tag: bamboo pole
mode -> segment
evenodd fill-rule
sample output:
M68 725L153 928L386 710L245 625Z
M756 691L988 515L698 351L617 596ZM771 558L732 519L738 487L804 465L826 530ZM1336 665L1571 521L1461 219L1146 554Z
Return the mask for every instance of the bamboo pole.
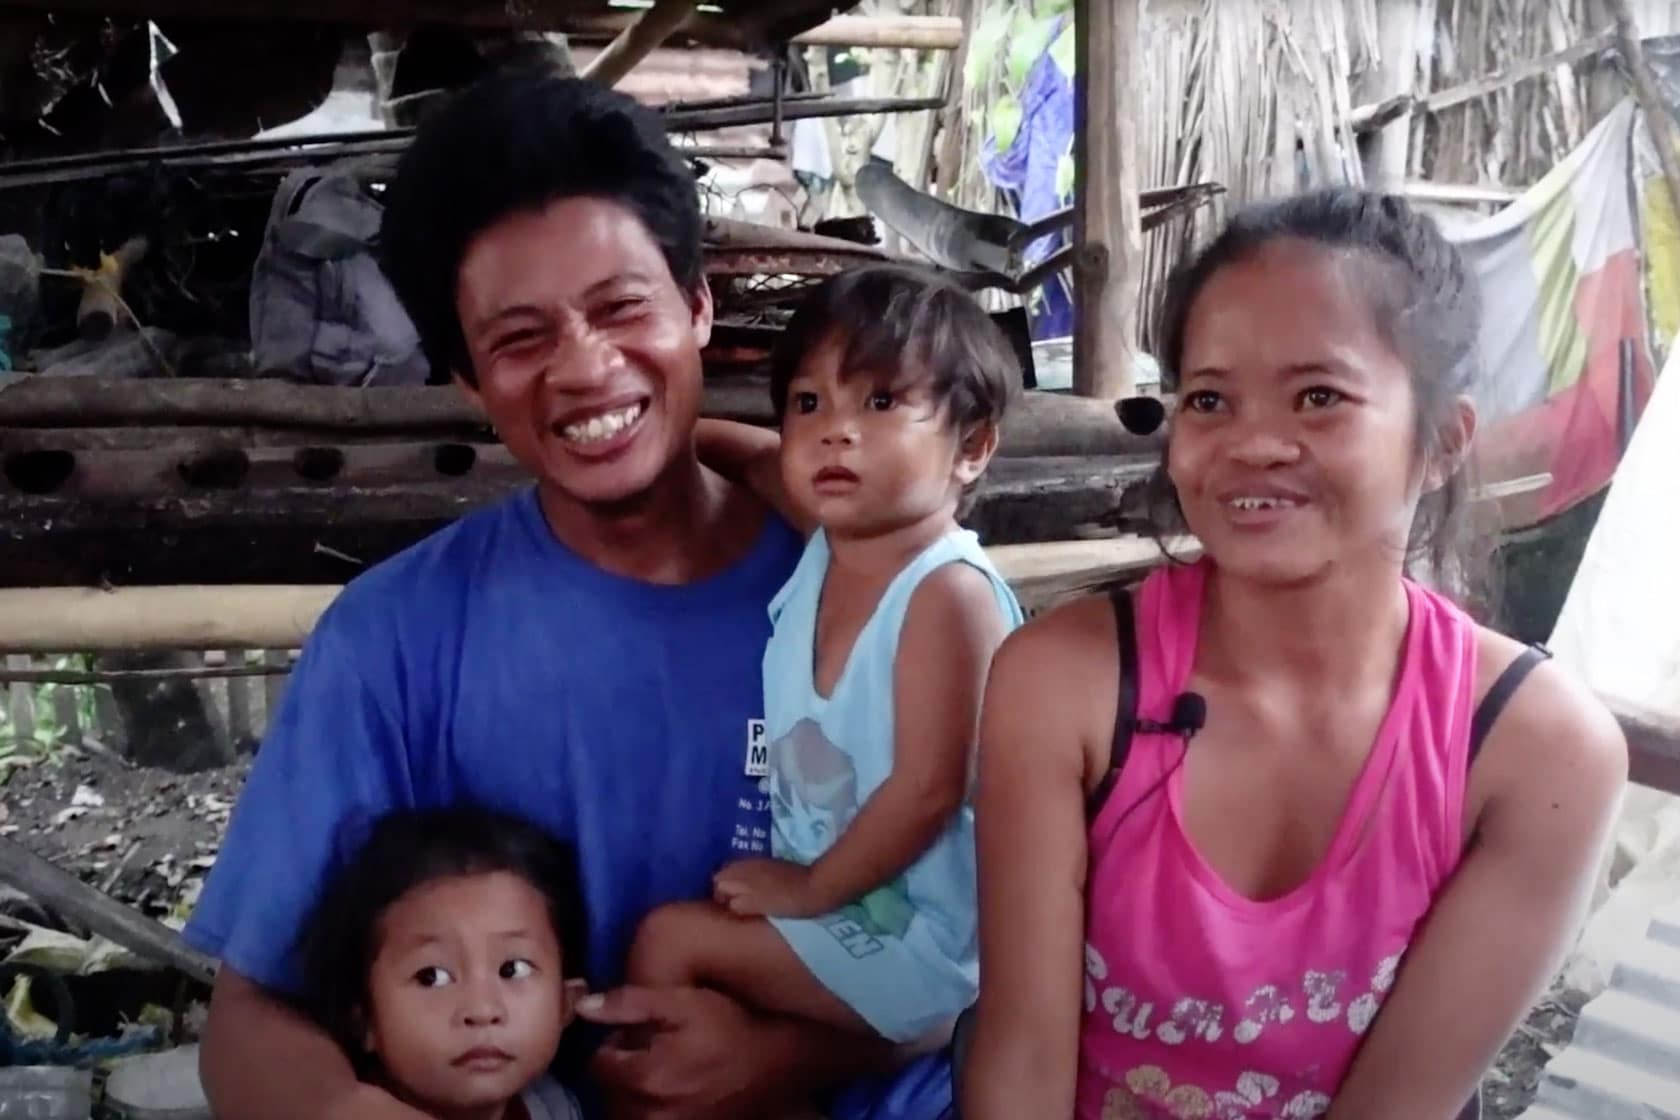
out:
M653 7L643 11L584 68L581 76L612 87L684 24L695 11L697 0L657 0Z
M181 585L113 589L73 588L0 589L0 650L35 653L228 648L295 649L339 591L339 587L265 585L229 587Z
M1680 215L1680 156L1676 155L1674 121L1656 86L1656 82L1648 64L1628 0L1609 0L1615 17L1618 48L1629 68L1635 95L1640 105L1653 141L1676 215Z
M241 648L279 650L299 648L342 587L337 585L184 585L115 588L110 591L80 588L0 589L0 649L33 652ZM1128 537L992 546L986 552L1023 598L1042 606L1046 594L1094 586L1113 578L1140 574L1160 561L1161 553L1152 538ZM193 670L192 676L282 675L282 666ZM1196 545L1187 538L1172 544L1177 555L1192 555Z
M1077 53L1075 147L1076 210L1074 271L1076 312L1073 381L1076 394L1113 401L1134 392L1134 357L1137 345L1136 316L1142 248L1137 176L1137 85L1139 70L1139 0L1077 0L1075 5Z

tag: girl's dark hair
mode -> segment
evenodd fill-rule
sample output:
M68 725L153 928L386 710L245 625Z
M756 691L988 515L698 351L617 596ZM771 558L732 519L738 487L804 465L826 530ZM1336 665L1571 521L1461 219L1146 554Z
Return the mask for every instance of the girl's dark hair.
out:
M1363 270L1358 280L1382 337L1409 368L1416 407L1415 447L1426 460L1438 453L1437 436L1462 396L1471 395L1479 373L1480 290L1457 248L1444 237L1434 221L1398 197L1349 188L1329 188L1251 205L1238 212L1217 237L1170 279L1159 319L1164 388L1176 387L1191 307L1210 278L1222 268L1246 260L1272 242L1291 238L1348 254L1350 266ZM1464 601L1481 601L1487 593L1487 556L1472 556L1464 521L1469 489L1468 471L1461 468L1420 502L1408 547L1408 571ZM1183 531L1182 511L1166 473L1164 460L1149 485L1151 525L1158 533Z
M294 949L301 980L297 1001L301 1010L329 1033L364 1073L368 1058L363 1049L368 973L378 951L379 921L390 906L412 890L441 879L506 871L521 877L545 897L567 974L582 975L587 947L581 887L572 848L522 818L488 809L464 807L390 812L375 821L357 851L325 891Z
M821 282L796 310L773 350L770 365L772 402L778 421L785 412L789 385L808 353L831 337L840 340L842 376L869 370L880 373L903 371L905 383L925 383L959 430L983 423L1000 423L1021 380L1020 364L1005 335L967 291L929 271L911 266L869 265L842 272Z
M424 118L385 194L381 238L381 265L415 326L435 378L457 373L469 384L477 384L456 307L457 276L468 245L477 235L511 214L541 208L559 199L588 196L620 203L636 215L658 245L677 284L691 295L703 284L701 214L693 174L669 142L659 115L628 96L590 80L557 77L545 68L514 67L489 76L455 94Z

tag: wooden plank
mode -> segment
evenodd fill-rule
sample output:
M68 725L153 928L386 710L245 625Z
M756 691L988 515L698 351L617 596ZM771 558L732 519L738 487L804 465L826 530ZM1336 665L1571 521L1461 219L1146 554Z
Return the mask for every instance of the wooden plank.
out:
M264 707L263 716L263 726L259 734L265 734L267 727L275 718L281 703L286 679L279 675L271 675L263 678ZM285 649L271 649L263 650L262 661L264 665L273 668L289 667L290 659ZM283 643L286 648L302 645L303 634ZM311 618L308 626L312 629L315 619Z
M1613 698L1606 698L1606 702L1616 716L1627 740L1629 755L1629 781L1673 794L1680 794L1680 718L1643 709Z
M881 49L957 50L964 40L964 24L960 17L918 15L840 15L794 37L792 41L801 45L874 48Z
M1528 60L1494 74L1427 95L1422 100L1422 106L1430 112L1435 113L1545 74L1555 68L1583 60L1612 47L1615 43L1615 31L1607 29L1570 47Z
M1139 48L1139 0L1075 0L1077 71L1075 78L1075 322L1073 380L1075 393L1110 401L1132 395L1137 344L1136 319L1142 261L1141 220L1138 197L1136 77L1141 67Z
M77 746L82 742L83 732L78 701L81 690L74 686L61 686L54 687L52 697L55 716L62 732L63 741Z
M261 730L252 726L252 696L253 682L246 678L233 678L226 681L228 708L228 737L237 750L243 740L259 737ZM244 649L228 649L225 655L230 667L239 668L246 667L246 654Z
M1412 180L1403 184L1401 191L1406 197L1427 202L1474 205L1482 204L1507 205L1520 197L1523 192L1516 189L1476 185L1441 183Z
M615 85L639 63L660 46L693 15L698 0L656 0L652 7L643 10L598 54L588 62L581 75L609 86Z
M10 737L22 741L32 740L35 732L34 707L34 690L32 685L20 682L9 685L9 699ZM27 670L33 667L32 658L26 653L15 653L6 658L8 670Z

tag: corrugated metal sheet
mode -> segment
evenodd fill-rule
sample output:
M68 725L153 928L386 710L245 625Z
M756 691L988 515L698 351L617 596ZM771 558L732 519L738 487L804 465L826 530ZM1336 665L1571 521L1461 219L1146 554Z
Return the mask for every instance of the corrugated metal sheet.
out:
M1584 1006L1572 1042L1546 1066L1534 1103L1518 1120L1680 1120L1680 908L1679 904L1659 911L1632 953L1614 967L1608 988Z

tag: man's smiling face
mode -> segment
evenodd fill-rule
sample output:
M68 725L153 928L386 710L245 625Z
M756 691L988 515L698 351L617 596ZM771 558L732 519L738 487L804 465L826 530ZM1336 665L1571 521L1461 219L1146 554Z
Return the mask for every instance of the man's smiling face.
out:
M483 230L469 243L457 277L456 304L477 384L461 386L477 402L515 458L537 478L549 497L588 506L621 505L643 496L690 446L701 399L701 348L709 338L713 308L705 284L691 294L675 280L655 239L630 209L606 199L585 196L559 199L538 210L518 210Z

